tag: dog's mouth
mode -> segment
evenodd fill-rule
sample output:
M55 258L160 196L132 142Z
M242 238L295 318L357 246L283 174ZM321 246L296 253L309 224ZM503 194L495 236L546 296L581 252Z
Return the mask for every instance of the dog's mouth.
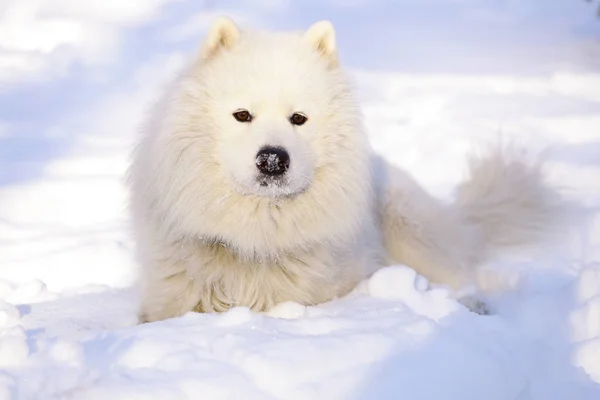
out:
M309 189L313 182L313 174L289 169L284 173L275 175L258 171L252 171L247 174L231 174L233 189L245 196L252 196L270 199L275 199L294 198L304 193Z
M272 176L260 175L256 177L256 181L261 187L266 188L270 187L281 188L286 187L289 183L287 178L283 176Z
M238 179L233 178L236 184L234 185L238 192L245 196L254 196L272 199L286 199L297 197L306 191L310 185L310 181L299 181L290 176L285 175L279 176L268 176L260 174L246 180Z
M299 182L295 182L286 175L280 176L270 176L260 175L255 178L256 185L253 189L254 194L264 197L275 198L289 198L297 196L304 192L308 188L308 184L304 185L300 185Z

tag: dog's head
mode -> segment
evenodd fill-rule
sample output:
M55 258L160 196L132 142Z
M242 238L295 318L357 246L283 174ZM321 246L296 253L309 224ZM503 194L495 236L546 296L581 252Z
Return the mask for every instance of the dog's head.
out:
M352 145L347 126L359 127L361 122L346 80L339 69L335 47L335 34L331 23L325 21L317 23L301 34L290 33L242 32L229 18L220 18L213 25L203 46L199 62L198 76L210 104L205 107L212 126L218 163L225 172L233 188L243 193L274 198L294 196L306 190L315 178L316 171L323 165L349 162L343 154Z
M339 67L333 26L327 21L318 22L303 32L272 32L240 30L231 19L223 17L214 22L196 60L177 82L166 104L167 117L159 122L164 132L156 145L170 172L165 178L165 184L173 187L170 207L180 209L177 223L202 226L203 233L237 245L243 241L240 234L258 236L251 246L257 249L256 239L271 245L281 238L283 248L293 242L322 239L334 230L351 229L340 225L356 225L356 212L364 212L369 184L368 169L369 148L356 98L345 74ZM230 219L230 231L222 227Z

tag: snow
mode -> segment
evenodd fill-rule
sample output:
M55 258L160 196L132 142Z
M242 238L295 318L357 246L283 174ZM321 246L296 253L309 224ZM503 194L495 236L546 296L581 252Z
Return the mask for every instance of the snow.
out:
M293 2L261 1L251 7L233 2L221 7L247 22L280 28L301 28L324 16L335 21L342 54L356 80L374 148L395 164L408 169L429 191L447 198L465 173L465 154L499 138L514 140L547 159L550 179L584 210L563 244L524 257L504 253L483 269L487 279L504 280L506 289L486 299L490 315L477 315L406 266L394 265L375 273L346 297L313 307L287 302L262 315L239 307L222 314L194 314L141 326L135 324L135 284L137 273L128 230L123 176L136 127L148 102L197 45L196 40L219 9L184 0L175 3L138 1L127 6L112 6L93 0L89 9L66 0L53 3L9 1L13 12L0 17L0 31L12 32L8 49L0 57L36 61L33 65L0 71L3 81L17 74L0 96L0 399L20 399L398 399L597 400L600 396L600 152L600 21L595 20L594 4L562 0L550 3L540 0L464 1L321 2L301 7ZM31 21L46 21L22 42L17 39L29 30L13 16L22 9ZM66 28L50 37L41 33L57 22L86 31L81 41ZM29 79L37 71L53 71L40 79ZM105 39L92 40L95 32L106 32ZM111 63L97 63L99 56L111 58ZM35 47L51 53L30 53ZM110 52L118 43L126 47Z

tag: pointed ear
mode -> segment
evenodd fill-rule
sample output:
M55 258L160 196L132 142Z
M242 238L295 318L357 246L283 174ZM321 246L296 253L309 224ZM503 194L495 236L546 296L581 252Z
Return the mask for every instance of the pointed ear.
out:
M331 67L334 67L338 65L338 58L336 49L335 34L335 30L332 23L325 20L314 23L304 34L303 37L324 57L329 61Z
M227 17L221 16L216 19L211 26L202 48L202 52L201 56L203 60L209 59L223 49L231 49L236 43L239 40L240 32L237 26L233 20Z

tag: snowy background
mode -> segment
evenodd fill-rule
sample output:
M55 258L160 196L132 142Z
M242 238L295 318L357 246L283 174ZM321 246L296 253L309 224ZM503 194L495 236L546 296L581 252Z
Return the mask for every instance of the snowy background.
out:
M0 0L0 399L323 399L600 400L600 21L597 17L598 2L579 0L357 0L285 1L113 0ZM242 25L278 29L305 29L320 18L334 21L342 60L355 76L374 147L396 164L410 170L431 192L447 198L465 173L465 154L476 146L504 137L518 140L534 153L546 153L551 180L584 207L584 216L561 248L554 247L526 259L497 260L490 269L505 272L515 288L493 299L494 316L474 315L401 265L382 270L346 298L313 308L285 303L266 316L240 308L221 315L190 314L177 319L135 327L131 287L137 277L126 222L123 176L132 140L144 109L187 57L197 49L212 18L227 13Z

